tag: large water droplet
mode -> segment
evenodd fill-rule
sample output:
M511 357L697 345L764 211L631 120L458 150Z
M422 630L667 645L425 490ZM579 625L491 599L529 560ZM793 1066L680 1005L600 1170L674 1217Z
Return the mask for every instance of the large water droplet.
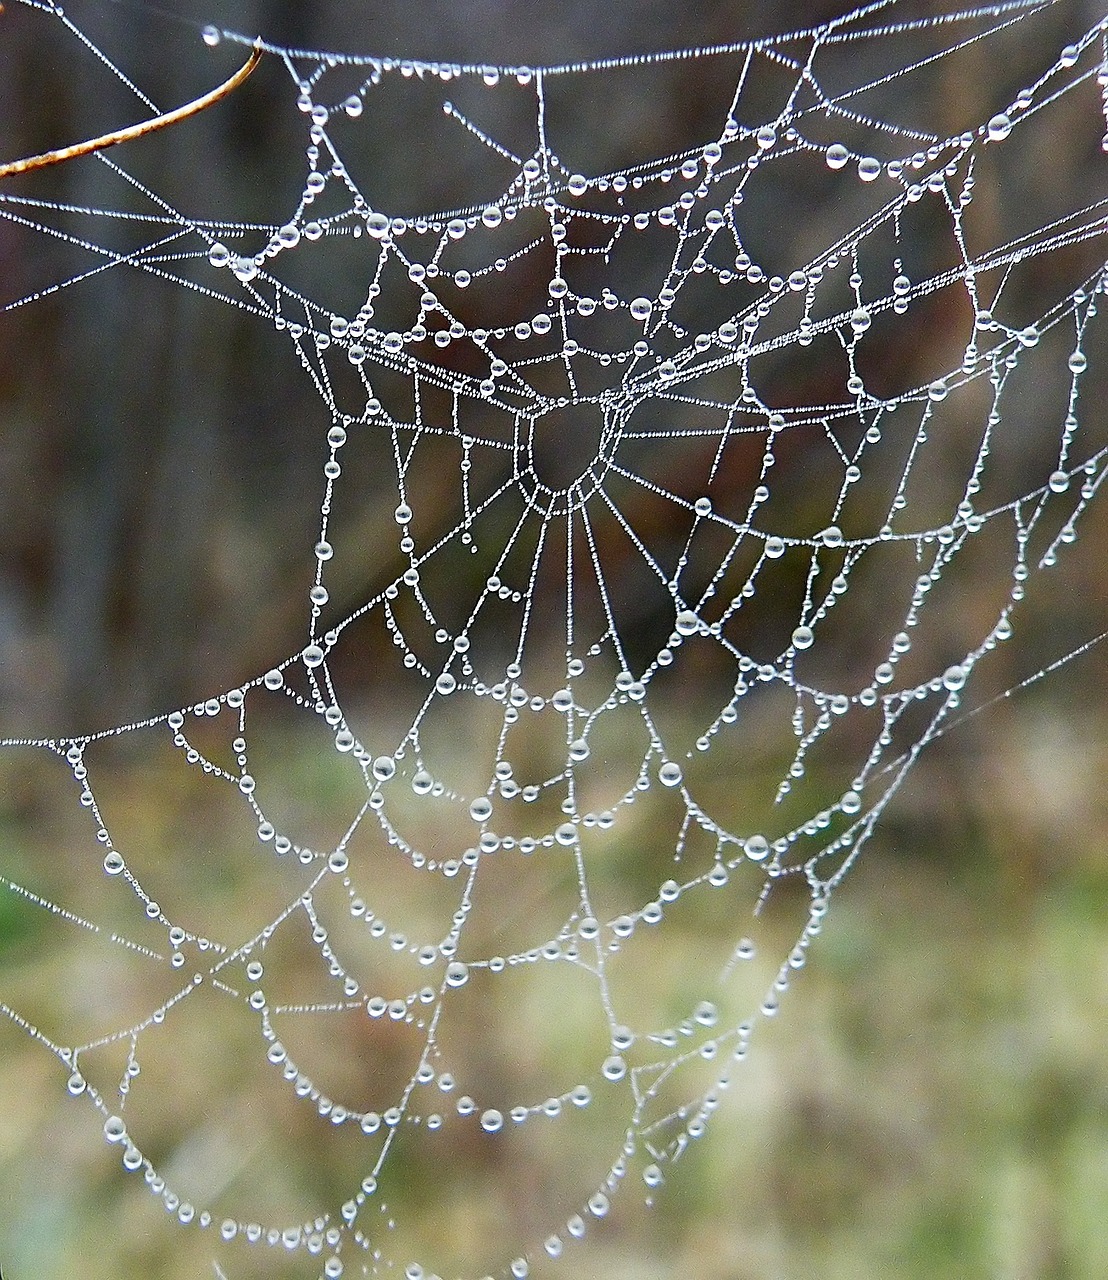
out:
M1004 113L998 113L989 120L987 126L987 136L989 140L994 142L1003 140L1009 136L1013 125L1008 115Z

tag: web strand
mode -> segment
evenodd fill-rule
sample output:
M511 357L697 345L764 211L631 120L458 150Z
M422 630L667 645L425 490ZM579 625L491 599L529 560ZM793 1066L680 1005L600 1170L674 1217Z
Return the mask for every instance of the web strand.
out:
M79 263L2 305L12 313L125 272L195 301L207 317L235 309L273 340L315 395L311 420L297 425L320 444L297 646L251 678L193 704L79 736L4 738L4 755L46 771L81 820L79 871L62 892L41 867L0 876L0 892L66 935L82 972L123 956L134 996L124 1017L72 1005L36 1018L5 997L0 1012L57 1060L63 1088L90 1111L122 1163L187 1230L207 1232L215 1273L229 1277L251 1247L303 1263L305 1276L528 1275L598 1233L621 1197L653 1197L734 1087L759 1027L785 1004L841 887L923 755L954 730L1100 644L1096 628L1012 667L1034 623L1029 601L1081 548L1108 466L1100 367L1106 204L1100 169L1077 199L1034 214L1002 205L1019 156L1077 126L1099 143L1108 84L1104 20L1044 43L1041 0L900 20L898 0L880 0L838 20L774 39L546 67L452 64L289 49L209 27L204 40L249 44L250 60L214 92L140 125L0 168L14 177L161 130L226 98L266 58L302 125L294 189L273 193L271 221L229 217L206 191L190 207L129 170L126 151L98 159L117 204L55 200L31 182L0 194L0 218ZM185 1169L157 1155L156 1097L146 1085L201 1027L246 1067L273 1129L306 1121L322 1172L307 1191L263 1152L246 1172ZM639 139L576 131L562 96L568 86L615 102L634 77L685 66L705 76L705 132L648 155ZM496 1170L494 1239L457 1258L440 1215L397 1210L418 1151L430 1151L420 1194L435 1204L482 1154ZM1021 88L948 132L932 78L1012 45L1037 39ZM548 1157L554 1125L579 1183L539 1232L511 1183ZM143 818L126 790L135 758L179 783L185 817L173 831ZM700 948L696 981L650 1003L640 975L665 971L680 937ZM174 876L188 859L252 886L242 913ZM410 138L374 150L399 119L431 157L404 170ZM298 776L281 749L290 742L312 763ZM219 849L194 844L211 814Z

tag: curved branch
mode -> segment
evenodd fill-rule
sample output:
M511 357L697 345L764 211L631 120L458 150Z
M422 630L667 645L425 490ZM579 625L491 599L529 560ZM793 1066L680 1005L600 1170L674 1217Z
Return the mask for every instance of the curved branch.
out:
M260 62L262 51L255 47L246 63L227 80L206 94L172 111L128 127L79 143L30 157L0 165L0 178L49 166L116 145L173 125L201 112L227 96L246 80Z

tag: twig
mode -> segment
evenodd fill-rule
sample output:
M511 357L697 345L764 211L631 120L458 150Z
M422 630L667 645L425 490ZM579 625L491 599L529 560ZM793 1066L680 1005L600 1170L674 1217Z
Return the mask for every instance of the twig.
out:
M235 90L254 71L262 56L261 49L255 48L246 63L228 79L210 92L172 111L128 127L79 143L23 159L0 165L0 178L49 166L113 146L178 123L212 106Z

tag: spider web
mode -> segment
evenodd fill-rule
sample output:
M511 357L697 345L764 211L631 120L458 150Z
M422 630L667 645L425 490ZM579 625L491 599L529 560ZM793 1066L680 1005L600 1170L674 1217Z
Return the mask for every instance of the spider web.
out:
M990 199L1076 120L1099 147L1108 85L1104 20L1058 34L1058 3L1026 2L918 19L885 2L787 38L570 66L466 66L266 47L302 120L301 172L266 224L194 215L131 172L125 151L96 156L116 203L86 208L21 189L0 194L2 217L84 255L82 267L6 307L34 306L105 271L134 271L250 316L281 343L315 390L323 474L303 487L319 517L299 651L208 700L96 734L3 742L7 755L67 774L85 832L77 902L40 868L2 879L3 891L73 936L69 1007L51 1015L29 990L6 995L0 1008L43 1047L129 1171L202 1243L218 1274L429 1275L433 1271L520 1276L604 1228L618 1197L651 1197L736 1083L759 1023L777 1014L849 870L923 751L956 724L1097 643L1086 634L1012 675L1024 599L1077 542L1108 462L1096 367L1106 202L1060 190L1045 214ZM211 1036L211 1080L189 1081L199 1111L218 1106L221 1057L247 1064L257 1101L237 1127L296 1126L321 1172L310 1187L283 1184L263 1144L239 1167L224 1152L167 1150L155 1118L182 1043ZM691 62L715 106L712 131L657 157L599 124L602 107ZM955 127L934 104L942 79L1017 47L1038 50L1022 82ZM138 761L178 778L181 812L153 825L137 816L120 779ZM487 1239L459 1242L449 1214L456 1183L491 1168ZM404 165L441 171L442 202L406 205ZM574 1203L544 1197L544 1170L558 1161L580 1176ZM248 873L260 890L233 914L210 883ZM88 997L93 974L129 991L126 1017ZM393 174L367 163L366 138L394 134ZM671 934L699 939L694 966L672 973ZM307 784L280 751L294 736L313 760ZM567 124L583 101L598 118L586 141ZM943 344L921 348L918 332L944 325ZM408 1194L424 1207L406 1219L392 1204ZM252 41L210 27L210 46Z

